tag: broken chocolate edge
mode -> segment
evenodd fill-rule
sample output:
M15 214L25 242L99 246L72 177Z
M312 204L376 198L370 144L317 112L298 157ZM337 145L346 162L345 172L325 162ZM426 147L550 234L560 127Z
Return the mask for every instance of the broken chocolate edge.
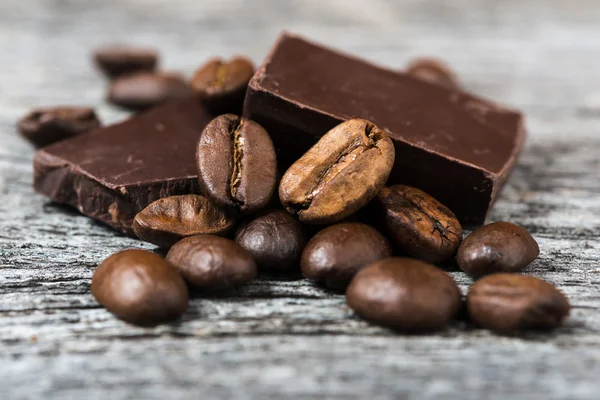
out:
M75 208L81 213L113 228L127 235L136 237L131 226L135 215L153 201L159 198L180 194L199 193L199 189L196 177L185 177L168 179L154 182L150 181L115 187L109 187L91 176L70 162L47 152L42 148L36 152L34 159L34 169L33 188L39 193L48 197L53 201L60 204L66 204ZM93 195L79 196L83 193L93 193ZM137 192L142 193L142 196L133 196Z

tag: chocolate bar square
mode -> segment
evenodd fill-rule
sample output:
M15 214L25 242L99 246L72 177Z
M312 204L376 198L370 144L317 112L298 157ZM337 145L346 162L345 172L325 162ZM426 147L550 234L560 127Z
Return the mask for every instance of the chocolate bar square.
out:
M497 199L522 147L525 135L522 114L466 93L450 90L421 81L406 74L379 67L357 58L326 48L289 34L284 34L279 39L249 84L244 109L245 116L264 126L271 135L278 152L278 160L281 166L290 165L331 128L345 120L358 117L369 120L389 134L395 144L396 160L388 184L401 183L417 187L429 193L453 210L462 223L468 225L483 223L493 203Z

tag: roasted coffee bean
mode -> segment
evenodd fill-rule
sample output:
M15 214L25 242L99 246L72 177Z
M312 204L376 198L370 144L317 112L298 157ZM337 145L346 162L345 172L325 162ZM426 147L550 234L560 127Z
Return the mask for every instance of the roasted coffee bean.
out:
M445 260L454 255L462 239L462 228L456 217L449 209L432 197L419 189L403 185L395 185L381 189L378 195L378 205L383 213L386 227L392 240L409 255L431 262L437 262Z
M178 269L191 287L211 292L229 289L248 282L256 278L258 274L257 266L250 253L237 244L233 240L211 235L200 235L185 238L175 244L170 250L166 259Z
M558 327L569 313L570 307L568 299L553 285L540 279L528 276L504 273L500 273L487 276L474 283L467 294L467 307L469 316L476 325L499 333L508 334L530 329L552 329Z
M171 320L177 318L188 308L188 292L186 284L178 271L160 256L144 250L131 249L119 252L109 257L95 270L91 283L91 291L96 300L116 316L128 322L141 325L151 325Z
M387 134L369 122L361 119L352 119L337 126L325 134L322 138L285 172L279 187L279 196L282 203L290 213L296 214L302 222L321 224L337 222L354 213L368 203L384 185L394 163L394 147Z
M186 98L191 96L191 89L185 81L182 75L175 73L164 73L142 72L128 75L117 78L111 82L107 98L109 102L126 109L135 110L141 110L149 108L165 102Z
M460 90L461 88L458 80L455 75L447 65L439 60L423 58L424 59L417 59L410 63L407 72L410 75L421 80L453 90Z
M275 188L277 170L275 150L268 134L261 126L253 122L231 114L218 116L204 128L199 140L196 153L196 161L198 172L198 180L202 191L216 203L224 207L233 208L245 214L253 213L266 207L273 195Z
M245 224L238 229L234 240L252 255L261 270L283 272L297 269L301 254L305 244L303 229L300 223L285 211L281 210L266 213Z
M22 118L17 125L19 132L36 146L41 147L63 139L75 136L93 129L99 128L101 124L95 112L92 108L82 107L72 107L62 106L64 107L41 108L33 110Z
M503 272L517 272L522 270L539 256L539 246L529 232L520 226L507 222L496 222L477 229L464 239L458 250L456 259L459 266L463 271L476 278L492 273Z
M346 294L347 304L359 315L370 322L404 332L414 332L431 331L441 329L453 318L457 315L461 307L461 294L459 288L451 277L443 271L429 264L418 260L406 258L388 258L373 263L358 272L348 287Z
M247 58L237 56L228 61L224 61L218 58L212 59L197 70L191 82L191 86L203 104L210 110L215 113L241 113L245 95L248 84L254 73L254 67L252 62Z
M228 213L210 202L206 197L199 195L184 195L162 198L153 202L135 216L133 223L133 229L136 235L142 240L167 248L185 237L202 234L225 235L230 231L234 224L234 218Z
M302 254L301 263L302 274L307 278L323 283L330 288L344 291L352 279L359 270L375 261L389 257L393 254L391 248L386 238L373 228L361 223L340 223L326 228L315 235L308 243Z
M158 54L155 50L151 49L120 45L113 45L100 48L95 51L93 57L96 64L101 71L109 78L114 78L121 75L144 71L148 72L154 70L158 62Z

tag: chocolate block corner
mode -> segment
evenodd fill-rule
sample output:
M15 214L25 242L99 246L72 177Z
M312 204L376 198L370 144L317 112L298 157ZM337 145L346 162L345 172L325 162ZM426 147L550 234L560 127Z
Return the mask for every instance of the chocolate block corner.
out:
M134 235L131 226L134 216L150 203L162 197L199 192L194 155L197 141L204 127L213 117L193 99L166 104L130 118L121 123L101 128L38 150L34 159L34 189L57 203L73 206L82 213L129 235Z
M521 114L469 94L444 88L419 80L400 72L388 70L286 33L280 37L267 57L250 82L245 101L244 116L259 123L270 133L277 150L279 164L286 167L295 161L332 127L350 118L365 118L390 134L395 146L396 160L388 184L402 183L420 188L433 196L450 208L464 225L481 225L499 194L515 163L524 141L525 133Z

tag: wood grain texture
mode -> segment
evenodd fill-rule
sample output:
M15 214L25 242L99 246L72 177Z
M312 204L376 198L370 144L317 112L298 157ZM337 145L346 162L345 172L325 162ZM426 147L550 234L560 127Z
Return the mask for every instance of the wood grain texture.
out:
M600 291L600 72L596 55L600 54L600 8L595 0L490 0L324 1L234 0L210 1L108 0L98 2L67 0L0 1L0 178L0 399L150 399L201 398L468 399L597 399L600 388ZM88 61L91 47L115 41L154 45L162 51L164 68L180 69L190 74L199 63L214 55L248 54L258 63L283 28L390 66L401 68L414 56L437 55L451 63L469 90L525 110L529 134L528 144L490 220L508 220L526 226L540 243L541 255L527 271L557 284L570 298L574 309L565 326L552 334L531 334L516 338L501 337L457 323L443 332L425 336L401 336L358 320L339 296L299 279L268 276L224 296L193 300L189 311L178 323L147 329L126 325L98 306L89 292L89 281L96 265L111 253L129 247L153 248L120 235L34 193L31 186L33 148L15 134L14 122L34 105L87 104L97 107L105 122L114 122L127 115L103 103L105 83ZM463 273L452 273L465 293L470 281Z

